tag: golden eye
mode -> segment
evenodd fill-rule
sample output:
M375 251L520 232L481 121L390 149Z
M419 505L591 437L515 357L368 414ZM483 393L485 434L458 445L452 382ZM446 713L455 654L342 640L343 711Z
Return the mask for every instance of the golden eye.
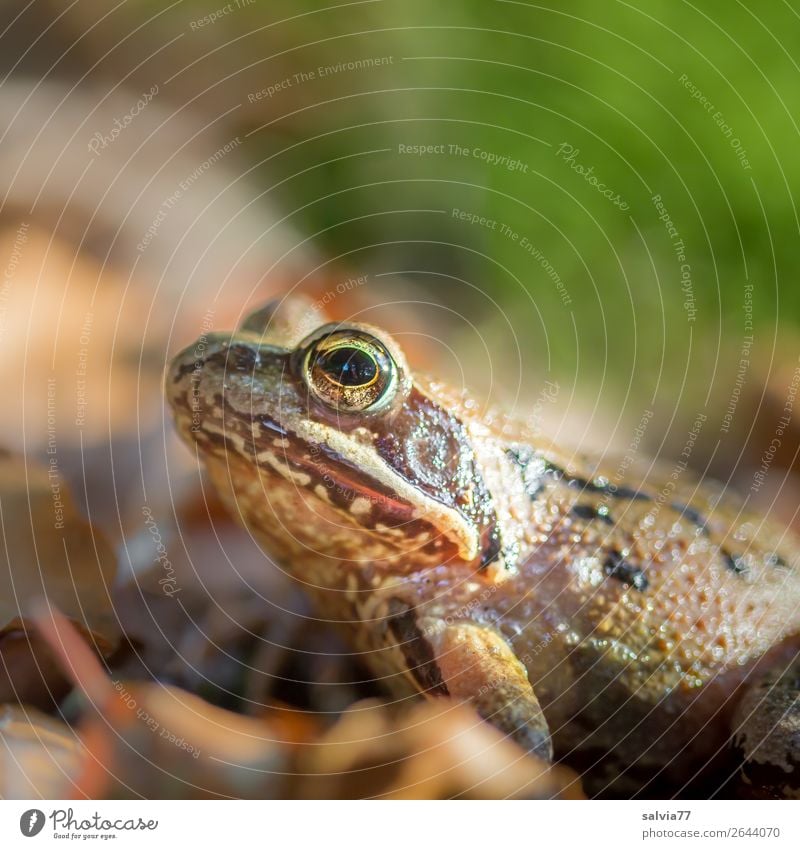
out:
M382 343L370 335L349 330L333 331L311 343L305 354L303 372L305 380L313 393L331 407L344 412L364 412L383 407L386 401L390 399L396 384L396 367L392 357Z

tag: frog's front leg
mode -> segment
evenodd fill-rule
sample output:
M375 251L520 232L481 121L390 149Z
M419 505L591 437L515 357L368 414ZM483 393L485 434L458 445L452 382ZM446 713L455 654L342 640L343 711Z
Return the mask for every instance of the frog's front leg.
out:
M739 795L755 796L765 798L785 797L800 798L800 657L796 653L792 659L780 659L750 685L738 705L733 721L734 743L744 758Z
M420 690L427 696L448 696L472 705L480 716L509 736L525 749L548 761L552 760L552 744L547 723L524 667L509 645L496 630L467 621L450 623L431 617L416 617L410 608L396 605L390 626L409 666L410 672Z

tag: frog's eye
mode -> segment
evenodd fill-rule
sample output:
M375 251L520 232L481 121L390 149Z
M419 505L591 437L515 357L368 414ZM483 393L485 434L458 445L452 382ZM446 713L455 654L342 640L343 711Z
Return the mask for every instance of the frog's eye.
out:
M311 391L326 404L342 412L370 412L383 408L393 395L397 384L397 371L395 363L385 346L377 339L369 334L347 330L333 331L315 341L306 349L303 366L303 376Z

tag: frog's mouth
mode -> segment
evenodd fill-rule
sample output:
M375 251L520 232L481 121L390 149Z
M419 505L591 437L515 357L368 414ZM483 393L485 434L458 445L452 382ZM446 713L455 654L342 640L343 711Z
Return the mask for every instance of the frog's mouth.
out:
M410 540L420 540L427 536L436 549L452 548L454 555L470 562L479 554L479 541L474 528L460 513L428 496L405 481L384 463L370 447L355 443L337 430L331 430L325 442L310 441L308 433L300 434L287 431L265 416L258 418L258 430L270 436L239 442L237 447L250 463L254 461L263 474L280 477L342 513L348 514L362 529L373 531L399 530ZM310 422L305 426L315 433L321 425ZM339 441L344 444L334 447L329 441ZM251 424L248 430L251 435L256 429ZM370 457L366 466L364 454Z
M398 497L395 491L366 475L357 467L343 456L326 445L308 445L294 435L284 434L276 451L260 452L258 459L259 465L301 484L316 495L331 504L358 517L361 524L370 527L380 524L401 525L414 519L414 505Z

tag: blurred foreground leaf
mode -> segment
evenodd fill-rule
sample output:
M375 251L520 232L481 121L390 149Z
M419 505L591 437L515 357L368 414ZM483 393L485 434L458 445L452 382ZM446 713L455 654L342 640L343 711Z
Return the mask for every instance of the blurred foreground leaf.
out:
M30 707L14 705L0 705L0 799L62 798L69 794L71 781L76 775L81 766L83 754L80 742L75 733L65 724Z
M356 703L326 732L317 718L276 706L260 718L246 717L209 704L197 696L172 686L111 680L68 621L56 611L37 613L37 628L83 695L85 704L80 732L87 752L75 786L77 795L91 798L126 797L169 798L441 798L460 797L583 798L578 777L561 766L552 767L528 755L465 707L446 700L413 703L409 708L368 700Z
M295 795L300 798L357 798L370 797L399 799L488 798L583 798L579 777L566 768L547 764L529 755L466 707L444 699L414 704L413 709L400 712L375 700L362 701L352 706L329 732L303 750L297 762L299 777Z
M0 659L0 701L31 701L37 704L49 704L65 692L66 680L56 667L50 652L43 646L38 635L30 631L30 610L33 600L46 598L63 610L99 654L108 656L118 641L118 630L108 594L116 569L114 553L104 539L78 513L70 495L56 475L21 458L6 454L0 460Z

